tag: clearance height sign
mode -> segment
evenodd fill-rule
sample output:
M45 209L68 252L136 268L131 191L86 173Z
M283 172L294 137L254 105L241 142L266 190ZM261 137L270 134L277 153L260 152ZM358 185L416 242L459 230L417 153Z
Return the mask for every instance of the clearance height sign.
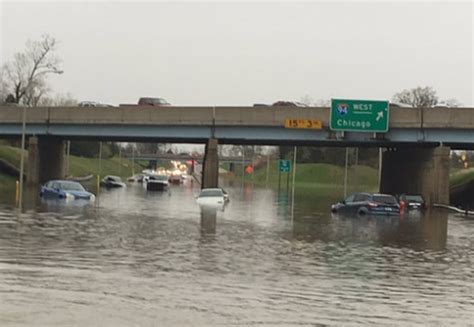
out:
M388 132L389 114L389 101L358 100L332 99L331 103L330 122L330 129L338 131L369 132Z

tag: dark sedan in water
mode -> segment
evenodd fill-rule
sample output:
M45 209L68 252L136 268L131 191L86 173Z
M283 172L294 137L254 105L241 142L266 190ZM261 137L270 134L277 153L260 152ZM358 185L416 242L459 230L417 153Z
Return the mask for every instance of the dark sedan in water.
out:
M359 193L354 193L346 199L331 206L331 211L335 213L342 213L364 215L370 215L374 214L381 215L385 215L400 214L400 207L398 202L394 196L385 194Z
M51 180L41 187L40 192L40 196L47 198L59 198L69 200L81 199L82 200L88 200L92 201L95 200L95 195L85 190L83 186L79 183L74 181L62 180Z
M420 194L403 194L398 197L400 198L399 199L400 207L408 211L411 210L425 210L426 208L426 203L422 195Z

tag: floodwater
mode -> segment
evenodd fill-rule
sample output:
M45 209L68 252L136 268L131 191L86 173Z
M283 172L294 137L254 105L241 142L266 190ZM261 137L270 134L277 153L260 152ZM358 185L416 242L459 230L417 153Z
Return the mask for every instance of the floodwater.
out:
M12 194L2 194L0 201L0 326L206 326L210 325L319 326L418 326L473 326L474 320L474 221L440 211L397 217L342 217L331 215L328 208L332 199L297 195L293 209L287 195L249 185L227 188L232 201L224 208L201 210L194 198L198 190L188 184L173 187L169 193L148 193L138 184L123 189L102 190L94 206L75 202L42 201L34 197L27 198L27 212L20 215L12 207Z

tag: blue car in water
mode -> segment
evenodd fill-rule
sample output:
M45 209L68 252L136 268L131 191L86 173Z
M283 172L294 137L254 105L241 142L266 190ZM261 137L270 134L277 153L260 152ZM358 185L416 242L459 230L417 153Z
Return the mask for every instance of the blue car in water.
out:
M95 200L95 196L93 193L89 192L79 183L74 181L64 180L51 180L41 187L40 196L46 198L56 198L70 200L74 200L79 199L92 201Z

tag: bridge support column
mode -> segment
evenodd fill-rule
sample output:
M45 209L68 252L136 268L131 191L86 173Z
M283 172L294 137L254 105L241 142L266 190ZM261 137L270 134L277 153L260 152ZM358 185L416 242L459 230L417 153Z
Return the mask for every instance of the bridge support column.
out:
M214 188L218 187L218 172L219 168L218 157L218 139L209 139L205 149L205 154L203 163L202 178L201 188Z
M28 187L35 187L39 185L39 159L38 138L34 136L29 138L28 145L28 158L27 171L26 178Z
M436 203L445 204L449 204L449 172L450 162L449 160L450 148L441 146L436 148L422 149L424 148L412 149L399 149L384 152L382 160L382 169L380 187L380 192L384 193L395 194L409 193L422 194L428 206Z
M49 180L54 179L63 179L65 176L64 162L65 157L64 152L65 149L63 140L58 138L52 137L40 137L38 144L38 152L39 154L37 162L38 168L38 179L39 183L43 183Z

